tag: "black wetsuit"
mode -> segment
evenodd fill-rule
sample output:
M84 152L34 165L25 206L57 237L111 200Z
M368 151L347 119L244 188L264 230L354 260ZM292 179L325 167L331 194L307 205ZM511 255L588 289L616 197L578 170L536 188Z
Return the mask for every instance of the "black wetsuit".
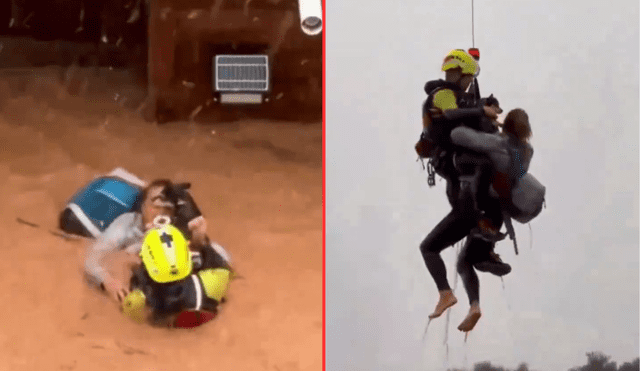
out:
M460 275L468 297L470 305L475 301L479 301L479 282L477 274L474 268L475 264L491 259L490 253L492 252L495 246L495 242L489 242L476 237L469 237L466 241L458 257L457 264L457 270ZM501 228L503 221L501 215L495 215L490 219L496 227Z
M478 168L473 166L465 167L455 163L456 154L466 154L467 158L478 161L483 156L473 154L467 150L455 147L450 140L450 133L454 128L463 125L479 130L487 131L486 122L482 120L484 113L483 107L477 107L471 95L462 91L457 85L440 80L428 82L424 87L428 97L423 106L423 114L433 107L433 97L436 91L442 88L446 88L452 90L456 96L458 109L448 110L440 117L432 119L428 132L429 139L438 147L436 156L435 171L447 181L447 195L452 209L444 218L426 237L419 246L427 268L432 276L439 291L450 289L446 274L446 267L440 255L441 251L466 237L478 223L478 215L474 206L475 196L479 188L460 183L460 175L468 175L464 172L475 172ZM499 203L495 200L488 197L477 199L478 207L493 218L501 215ZM482 178L486 181L487 193L490 183L488 178Z

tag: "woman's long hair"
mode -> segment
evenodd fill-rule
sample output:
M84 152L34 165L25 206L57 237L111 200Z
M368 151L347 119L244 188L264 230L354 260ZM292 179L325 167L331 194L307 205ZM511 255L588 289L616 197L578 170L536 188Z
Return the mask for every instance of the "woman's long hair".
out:
M517 108L510 111L505 118L504 123L502 130L503 134L508 134L513 137L517 139L522 143L527 143L532 135L532 131L530 126L528 114L521 108Z

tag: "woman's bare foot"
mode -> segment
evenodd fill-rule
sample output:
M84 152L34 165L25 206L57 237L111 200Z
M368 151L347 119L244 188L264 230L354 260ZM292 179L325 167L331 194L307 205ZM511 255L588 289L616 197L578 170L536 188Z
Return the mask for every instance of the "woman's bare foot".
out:
M444 290L440 292L440 297L435 309L433 313L429 315L429 319L433 319L441 316L444 311L457 303L457 299L456 298L451 290Z
M479 303L475 303L471 305L471 306L468 314L463 321L458 327L458 330L465 332L469 332L474 328L481 316L481 312L480 310Z

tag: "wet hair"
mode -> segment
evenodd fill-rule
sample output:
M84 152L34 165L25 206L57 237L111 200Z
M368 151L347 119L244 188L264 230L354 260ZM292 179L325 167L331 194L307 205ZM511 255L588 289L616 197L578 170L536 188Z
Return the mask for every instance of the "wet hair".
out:
M532 135L532 132L528 115L523 109L517 108L510 111L507 115L504 121L502 132L510 135L514 137L521 142L526 144Z
M161 194L175 205L177 201L173 191L172 193L173 183L168 179L157 179L152 181L148 186L144 188L134 202L132 210L136 212L142 212L142 205L147 198L149 193L151 189L158 187L163 187Z

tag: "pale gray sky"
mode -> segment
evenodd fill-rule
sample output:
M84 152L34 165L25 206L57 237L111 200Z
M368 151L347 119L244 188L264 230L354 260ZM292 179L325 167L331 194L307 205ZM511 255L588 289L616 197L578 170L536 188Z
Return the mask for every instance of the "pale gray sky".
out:
M506 111L520 106L528 111L533 126L535 154L529 171L547 186L547 209L532 223L533 247L528 226L515 224L521 253L516 257L510 240L498 244L497 251L514 269L504 280L505 290L497 277L480 273L483 316L465 344L456 328L468 311L468 301L459 281L456 292L460 302L452 309L449 330L449 366L467 367L484 360L514 368L523 360L539 371L563 371L586 362L586 351L603 351L621 363L639 356L638 215L639 154L638 1L604 1L497 0L475 2L475 44L481 51L480 88L484 96L494 93ZM446 364L445 317L432 321L426 342L421 339L428 315L435 306L438 292L419 254L418 244L449 210L442 180L431 190L413 149L421 128L421 105L426 96L423 90L425 81L444 77L439 68L444 56L451 48L471 48L471 0L439 2L420 0L327 1L326 57L327 311L327 370L443 370ZM455 248L443 252L452 285Z

